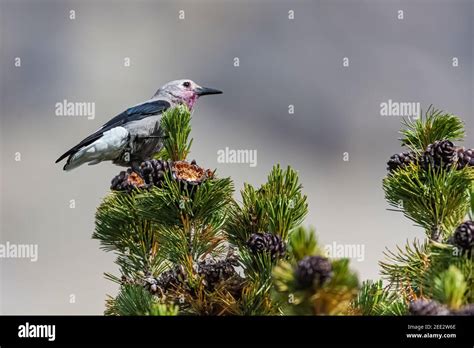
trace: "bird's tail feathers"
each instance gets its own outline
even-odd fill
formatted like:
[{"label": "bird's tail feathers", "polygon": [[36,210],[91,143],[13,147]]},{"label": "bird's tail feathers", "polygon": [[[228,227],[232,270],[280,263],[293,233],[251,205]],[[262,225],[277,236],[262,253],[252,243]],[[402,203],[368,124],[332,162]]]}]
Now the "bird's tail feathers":
[{"label": "bird's tail feathers", "polygon": [[70,154],[63,169],[67,171],[71,170],[85,163],[96,164],[102,161],[112,160],[118,156],[122,152],[128,141],[129,137],[128,131],[122,127],[116,127],[112,129],[104,132],[102,136],[93,142],[79,148]]},{"label": "bird's tail feathers", "polygon": [[84,147],[73,153],[69,156],[66,163],[63,168],[65,171],[69,171],[78,167],[83,164],[88,162],[92,160],[88,156],[84,156],[87,154],[87,150],[89,150],[91,146],[91,145]]},{"label": "bird's tail feathers", "polygon": [[72,154],[67,160],[66,164],[63,166],[63,170],[68,171],[69,171],[78,167],[82,164],[84,163],[76,160],[74,160],[74,158],[75,154]]}]

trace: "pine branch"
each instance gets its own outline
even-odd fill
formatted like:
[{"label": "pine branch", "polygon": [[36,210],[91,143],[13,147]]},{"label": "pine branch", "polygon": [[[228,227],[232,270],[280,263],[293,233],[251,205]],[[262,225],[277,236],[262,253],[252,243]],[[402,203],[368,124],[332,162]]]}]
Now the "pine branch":
[{"label": "pine branch", "polygon": [[230,206],[229,215],[225,230],[229,240],[240,249],[240,262],[247,279],[246,286],[240,308],[242,314],[274,314],[278,312],[278,305],[272,302],[270,294],[272,287],[272,271],[278,259],[270,253],[256,253],[250,250],[248,244],[250,237],[256,234],[274,234],[286,245],[289,232],[301,223],[307,212],[306,196],[302,195],[297,173],[290,167],[283,171],[278,164],[272,170],[268,177],[267,182],[258,189],[246,184],[241,192],[242,198],[242,206],[235,203]]},{"label": "pine branch", "polygon": [[142,196],[138,210],[143,217],[159,225],[160,244],[164,257],[175,262],[184,262],[189,255],[195,261],[219,247],[224,240],[221,231],[227,216],[227,208],[232,202],[233,185],[229,178],[204,181],[192,194],[183,191],[178,183],[167,178],[165,187],[161,189],[154,189]]},{"label": "pine branch", "polygon": [[461,271],[452,264],[448,269],[435,276],[433,283],[433,298],[442,303],[455,310],[460,308],[463,303],[464,305],[464,296],[467,289],[467,284]]},{"label": "pine branch", "polygon": [[291,232],[289,240],[289,245],[290,255],[293,257],[295,261],[299,261],[306,256],[311,255],[323,255],[323,252],[319,249],[318,244],[316,237],[316,233],[314,229],[310,229],[308,230],[303,227],[300,227]]},{"label": "pine branch", "polygon": [[382,315],[405,315],[407,312],[407,306],[403,299],[395,292],[388,289],[384,288],[381,280],[375,282],[371,281],[364,281],[357,296],[354,300],[353,305],[356,313],[363,315],[377,316]]},{"label": "pine branch", "polygon": [[272,170],[268,177],[267,183],[262,186],[260,190],[264,198],[267,202],[266,208],[269,220],[269,224],[268,229],[279,235],[283,239],[287,238],[289,231],[301,224],[307,213],[307,209],[306,196],[301,194],[302,186],[299,182],[298,174],[290,167],[283,171],[278,164]]},{"label": "pine branch", "polygon": [[162,117],[160,126],[164,135],[163,148],[155,157],[159,159],[177,161],[186,159],[190,151],[193,139],[188,139],[191,131],[190,121],[191,123],[191,114],[187,107],[183,105],[179,105],[164,112]]},{"label": "pine branch", "polygon": [[364,281],[358,294],[354,301],[353,305],[361,315],[375,315],[379,312],[378,308],[380,305],[380,303],[386,302],[389,296],[388,292],[383,290],[382,281],[378,280],[380,281],[375,282],[369,281]]},{"label": "pine branch", "polygon": [[426,298],[435,301],[440,305],[446,305],[452,310],[458,309],[463,305],[473,301],[472,278],[473,260],[470,252],[459,253],[456,247],[452,245],[454,231],[467,215],[472,213],[474,205],[472,194],[474,182],[474,169],[469,166],[458,166],[458,151],[449,142],[443,150],[439,141],[446,140],[462,140],[464,136],[464,127],[462,121],[456,116],[438,111],[429,107],[425,117],[413,122],[405,122],[405,128],[402,132],[402,145],[407,146],[416,153],[401,165],[397,165],[396,158],[389,174],[382,182],[387,202],[417,224],[425,228],[428,240],[422,244],[416,241],[411,244],[407,243],[404,248],[397,247],[396,251],[386,251],[386,261],[381,262],[382,274],[389,282],[388,288],[381,293],[381,304],[387,303],[384,298],[390,298],[394,293],[402,296],[404,301],[398,305],[381,306],[371,302],[370,293],[380,292],[381,287],[368,286],[360,293],[356,306],[363,312],[381,314],[380,308],[386,308],[385,312],[402,314],[408,302]]},{"label": "pine branch", "polygon": [[397,251],[395,252],[388,250],[384,253],[386,257],[386,261],[382,261],[379,263],[382,269],[381,274],[388,280],[389,284],[388,289],[395,291],[401,291],[405,294],[409,294],[414,293],[419,295],[423,292],[424,274],[428,269],[430,264],[430,249],[426,243],[422,244],[416,240],[412,243],[406,243],[404,249],[397,246]]},{"label": "pine branch", "polygon": [[245,247],[247,241],[252,234],[268,230],[268,217],[266,211],[266,202],[262,197],[261,192],[255,189],[250,184],[244,184],[244,188],[241,192],[242,200],[242,205],[240,205],[235,202],[230,206],[229,213],[229,218],[225,227],[229,240],[235,245],[241,247]]},{"label": "pine branch", "polygon": [[466,188],[470,187],[474,179],[474,172],[470,167],[459,170],[435,170],[430,167],[427,171],[418,164],[412,164],[404,168],[400,169],[383,179],[383,187],[387,201],[394,207],[403,212],[406,217],[425,228],[430,238],[433,231],[440,232],[447,238],[457,226],[462,222],[470,207],[468,192]]},{"label": "pine branch", "polygon": [[[472,290],[473,260],[470,254],[457,254],[455,248],[451,245],[431,242],[422,244],[416,241],[411,244],[407,243],[404,249],[398,247],[396,252],[386,251],[387,260],[380,263],[382,270],[382,274],[389,282],[388,290],[403,294],[406,301],[410,301],[419,297],[434,298],[443,303],[455,307],[461,304],[472,302],[473,297]],[[462,301],[456,291],[458,297],[454,297],[453,292],[456,288],[462,295]],[[462,281],[452,281],[460,278],[468,280],[465,289]],[[451,288],[444,287],[445,283],[451,283]],[[450,267],[455,267],[456,271],[449,271]],[[453,274],[457,271],[461,275]]]},{"label": "pine branch", "polygon": [[109,302],[109,306],[106,312],[107,315],[136,316],[149,315],[153,302],[151,294],[141,287],[136,285],[124,285],[114,300]]},{"label": "pine branch", "polygon": [[136,194],[114,193],[107,196],[97,210],[96,215],[96,228],[92,238],[100,240],[102,250],[115,252],[118,256],[116,263],[120,266],[124,275],[129,276],[134,276],[134,274],[146,272],[155,272],[157,268],[163,259],[158,255],[156,245],[156,226],[141,216],[137,210],[137,202],[141,197]]},{"label": "pine branch", "polygon": [[140,286],[128,284],[123,286],[122,286],[120,291],[116,298],[109,298],[107,302],[107,308],[105,312],[106,315],[131,316],[172,316],[178,314],[178,307],[172,304],[157,302],[150,293]]},{"label": "pine branch", "polygon": [[[474,255],[471,253],[460,253],[453,245],[439,244],[431,244],[431,252],[432,254],[430,266],[426,273],[424,278],[425,294],[430,297],[436,298],[439,301],[454,308],[458,306],[460,300],[462,304],[474,303]],[[451,292],[464,287],[464,280],[466,283],[465,291],[461,290],[462,296],[462,301]],[[452,286],[446,287],[442,284],[447,282]],[[455,283],[457,284],[454,288],[452,287]]]},{"label": "pine branch", "polygon": [[405,120],[403,123],[405,128],[400,133],[404,136],[400,139],[403,146],[407,146],[413,151],[419,153],[424,151],[428,145],[433,143],[437,140],[449,140],[454,141],[463,139],[465,135],[464,129],[464,125],[460,118],[456,116],[436,109],[431,106],[427,110],[424,117],[422,116],[415,120]]},{"label": "pine branch", "polygon": [[286,241],[289,233],[292,229],[300,225],[307,213],[308,208],[306,201],[306,196],[302,195],[302,187],[299,181],[297,173],[290,167],[283,171],[278,164],[272,170],[268,177],[268,181],[257,190],[249,185],[245,185],[241,193],[243,203],[241,207],[234,205],[226,229],[231,240],[238,245],[242,245],[246,243],[251,234],[258,232],[270,232],[279,236]]},{"label": "pine branch", "polygon": [[[352,301],[357,294],[358,284],[358,279],[355,273],[349,269],[349,259],[328,260],[323,256],[323,251],[318,248],[313,231],[299,228],[290,234],[290,254],[287,259],[279,262],[273,271],[274,294],[275,302],[279,303],[284,314],[299,315],[328,315],[349,314]],[[331,272],[325,275],[328,279],[322,283],[313,283],[313,286],[301,285],[297,275],[301,259],[317,256],[330,262]],[[313,274],[319,271],[312,269]]]}]

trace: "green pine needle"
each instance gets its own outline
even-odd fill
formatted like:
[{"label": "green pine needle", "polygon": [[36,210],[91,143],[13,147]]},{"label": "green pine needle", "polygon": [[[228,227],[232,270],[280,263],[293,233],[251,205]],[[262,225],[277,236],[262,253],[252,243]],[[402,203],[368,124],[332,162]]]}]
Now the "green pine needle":
[{"label": "green pine needle", "polygon": [[427,146],[437,140],[449,140],[454,141],[461,140],[465,137],[464,125],[461,119],[455,115],[438,110],[430,106],[426,112],[424,117],[422,116],[415,120],[405,120],[404,123],[405,128],[400,133],[404,136],[400,139],[403,146],[406,146],[418,153],[423,152]]},{"label": "green pine needle", "polygon": [[291,232],[289,238],[289,252],[295,261],[300,261],[305,257],[319,254],[323,254],[321,250],[319,250],[317,241],[316,237],[316,233],[314,229],[307,229],[303,227],[299,227]]},{"label": "green pine needle", "polygon": [[462,273],[458,268],[451,264],[448,269],[441,273],[436,276],[434,280],[433,297],[440,302],[446,304],[452,309],[459,309],[464,301],[464,295],[467,289],[467,284]]},{"label": "green pine needle", "polygon": [[191,128],[190,124],[191,120],[191,114],[188,108],[184,105],[179,105],[164,112],[161,121],[161,126],[164,137],[162,150],[154,157],[161,159],[176,161],[185,160],[189,154],[193,139],[189,139]]},{"label": "green pine needle", "polygon": [[427,171],[419,165],[412,164],[389,175],[383,181],[383,188],[385,192],[385,196],[390,205],[403,212],[405,216],[426,230],[427,236],[431,238],[434,229],[439,230],[445,237],[449,237],[457,226],[461,223],[468,212],[470,205],[468,187],[470,187],[474,179],[474,172],[470,167],[459,170],[452,169],[434,170],[430,167]]}]

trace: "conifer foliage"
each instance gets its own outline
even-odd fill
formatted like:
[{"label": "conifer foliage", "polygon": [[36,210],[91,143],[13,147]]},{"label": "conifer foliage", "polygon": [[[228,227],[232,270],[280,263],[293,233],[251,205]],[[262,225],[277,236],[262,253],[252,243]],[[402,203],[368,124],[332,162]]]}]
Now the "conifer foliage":
[{"label": "conifer foliage", "polygon": [[465,136],[463,121],[457,116],[430,108],[418,120],[405,122],[402,130],[401,144],[406,148],[402,155],[392,156],[388,163],[388,173],[382,182],[386,199],[391,206],[424,230],[426,237],[423,241],[413,240],[395,251],[387,250],[385,260],[380,262],[382,275],[388,286],[383,286],[381,281],[364,283],[353,305],[358,313],[369,315],[399,314],[423,315],[474,314],[472,310],[474,299],[473,266],[474,196],[474,164],[471,160],[472,150],[454,144]]},{"label": "conifer foliage", "polygon": [[107,297],[105,315],[261,315],[342,313],[348,309],[349,301],[355,296],[358,284],[356,276],[349,270],[347,260],[329,260],[319,250],[312,230],[308,231],[300,226],[306,216],[308,208],[296,171],[289,167],[285,169],[276,164],[270,172],[267,182],[257,188],[246,183],[241,191],[241,199],[234,199],[234,188],[231,179],[219,177],[216,171],[201,167],[194,161],[188,162],[187,157],[191,149],[190,128],[191,114],[185,107],[177,107],[163,114],[164,147],[154,160],[143,162],[138,173],[130,170],[122,172],[112,180],[111,193],[104,198],[96,213],[96,228],[92,237],[99,240],[103,250],[115,253],[120,277],[106,272],[106,277],[119,285],[118,295]]},{"label": "conifer foliage", "polygon": [[390,157],[383,187],[388,204],[425,231],[426,237],[423,241],[414,240],[395,250],[386,250],[386,259],[380,262],[382,280],[359,283],[357,275],[351,270],[348,259],[330,259],[318,243],[314,230],[301,226],[309,209],[296,170],[275,165],[264,184],[258,187],[245,183],[239,195],[235,194],[231,178],[221,178],[217,172],[187,159],[191,149],[191,114],[185,107],[178,107],[165,112],[162,122],[164,141],[163,150],[152,160],[144,162],[136,172],[130,169],[121,173],[112,180],[111,191],[97,209],[94,238],[100,241],[102,250],[115,253],[120,275],[105,274],[119,286],[118,295],[107,297],[105,315],[423,315],[472,315],[474,304],[473,264],[474,230],[474,175],[473,150],[455,144],[464,138],[464,126],[459,117],[430,108],[417,120],[405,122],[401,135],[402,152]]}]

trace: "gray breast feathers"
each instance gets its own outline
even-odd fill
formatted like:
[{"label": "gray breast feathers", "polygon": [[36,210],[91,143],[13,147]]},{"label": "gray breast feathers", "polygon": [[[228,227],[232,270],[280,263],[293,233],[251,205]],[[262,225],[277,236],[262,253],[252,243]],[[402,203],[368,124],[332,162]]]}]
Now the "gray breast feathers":
[{"label": "gray breast feathers", "polygon": [[155,154],[161,150],[163,143],[163,136],[160,126],[161,114],[156,116],[152,116],[139,120],[128,123],[125,127],[128,131],[130,135],[128,146],[122,159],[117,160],[118,164],[122,162],[130,164],[136,162],[140,162],[144,160],[151,159]]}]

